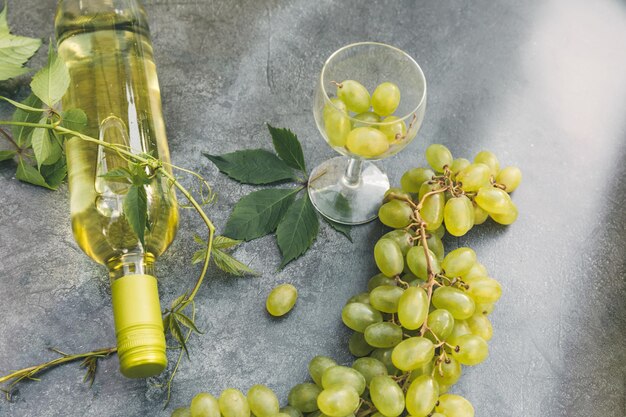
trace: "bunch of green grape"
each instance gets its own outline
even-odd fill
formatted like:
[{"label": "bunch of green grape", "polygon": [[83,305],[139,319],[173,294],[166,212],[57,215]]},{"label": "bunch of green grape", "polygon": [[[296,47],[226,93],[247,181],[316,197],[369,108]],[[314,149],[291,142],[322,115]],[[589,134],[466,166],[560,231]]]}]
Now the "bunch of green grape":
[{"label": "bunch of green grape", "polygon": [[394,115],[400,103],[401,97],[400,90],[397,85],[391,82],[384,82],[378,85],[372,94],[360,83],[354,80],[346,80],[340,83],[335,83],[337,88],[337,97],[330,99],[323,109],[324,128],[329,142],[332,146],[345,149],[350,153],[363,158],[377,158],[387,153],[391,149],[415,137],[416,130],[409,126],[407,131],[407,126],[404,120]]}]

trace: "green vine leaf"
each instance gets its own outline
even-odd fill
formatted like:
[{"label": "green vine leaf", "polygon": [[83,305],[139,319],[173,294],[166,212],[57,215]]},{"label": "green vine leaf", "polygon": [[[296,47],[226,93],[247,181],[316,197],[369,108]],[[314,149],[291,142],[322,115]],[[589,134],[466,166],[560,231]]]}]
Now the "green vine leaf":
[{"label": "green vine leaf", "polygon": [[204,334],[197,327],[194,321],[190,318],[184,314],[180,312],[177,312],[173,313],[175,320],[176,320],[182,325],[192,330],[197,333],[202,334]]},{"label": "green vine leaf", "polygon": [[104,174],[100,175],[101,178],[104,178],[110,181],[132,183],[132,174],[128,169],[124,168],[116,168],[109,171]]},{"label": "green vine leaf", "polygon": [[271,135],[274,147],[279,157],[288,165],[293,168],[301,171],[306,174],[306,169],[302,147],[295,134],[287,128],[275,128],[268,124],[268,128]]},{"label": "green vine leaf", "polygon": [[278,226],[276,234],[278,245],[283,256],[283,259],[280,265],[281,269],[290,262],[300,256],[308,250],[317,236],[319,229],[319,221],[314,207],[309,198],[308,194],[305,195],[292,204],[287,211],[283,219]]},{"label": "green vine leaf", "polygon": [[[17,126],[13,125],[11,128],[14,140],[19,147],[26,147],[30,146],[31,140],[30,142],[32,131],[33,133],[34,128],[26,126]],[[17,122],[36,123],[40,120],[41,116],[39,113],[28,111],[18,108],[17,108],[12,117],[12,121]],[[26,99],[22,101],[23,104],[29,107],[37,108],[42,106],[43,104],[39,98],[33,94],[30,94]]]},{"label": "green vine leaf", "polygon": [[16,173],[16,178],[21,181],[50,189],[54,189],[49,185],[48,185],[41,173],[34,167],[26,163],[23,158],[19,158],[18,165]]},{"label": "green vine leaf", "polygon": [[87,124],[87,115],[83,110],[75,108],[66,110],[62,114],[62,121],[61,125],[66,128],[83,134]]},{"label": "green vine leaf", "polygon": [[145,187],[142,185],[132,185],[123,201],[123,210],[127,220],[133,231],[137,236],[142,245],[145,246],[144,238],[147,218],[147,197]]},{"label": "green vine leaf", "polygon": [[8,102],[14,106],[14,107],[30,112],[34,112],[41,113],[47,110],[44,110],[46,109],[29,106],[28,104],[18,102],[3,96],[0,96],[0,99]]},{"label": "green vine leaf", "polygon": [[189,359],[189,353],[186,344],[185,337],[183,334],[179,324],[175,316],[169,321],[170,326],[169,327],[172,337],[176,340],[187,355]]},{"label": "green vine leaf", "polygon": [[266,189],[253,192],[242,198],[235,206],[228,220],[225,228],[224,235],[238,240],[249,241],[268,234],[276,230],[281,219],[295,198],[295,195],[304,187],[300,187],[288,189]]},{"label": "green vine leaf", "polygon": [[49,130],[42,128],[35,128],[32,134],[32,146],[39,168],[52,154],[52,149],[53,145]]},{"label": "green vine leaf", "polygon": [[219,235],[220,236],[215,236],[213,243],[213,248],[221,250],[233,248],[241,244],[242,242],[241,240],[237,240],[229,238],[228,237]]},{"label": "green vine leaf", "polygon": [[353,242],[351,234],[352,227],[348,225],[341,224],[333,221],[323,216],[322,217],[326,222],[328,224],[336,231],[340,233],[346,237],[350,242]]},{"label": "green vine leaf", "polygon": [[0,81],[6,80],[26,73],[31,70],[22,66],[35,54],[41,45],[41,40],[39,39],[25,37],[12,35],[8,26],[7,17],[7,8],[5,2],[5,6],[0,14]]},{"label": "green vine leaf", "polygon": [[63,60],[59,58],[51,45],[49,49],[47,65],[37,72],[33,78],[30,85],[33,93],[44,103],[52,108],[56,103],[60,101],[69,86],[70,80],[69,72]]},{"label": "green vine leaf", "polygon": [[[254,275],[259,275],[258,273],[225,251],[225,250],[234,248],[235,247],[242,243],[242,241],[232,239],[221,235],[214,238],[212,252],[212,260],[218,268],[227,273],[235,276]],[[192,263],[195,264],[203,261],[206,255],[207,243],[203,241],[197,234],[194,238],[195,242],[204,247],[203,248],[195,252],[192,259]]]},{"label": "green vine leaf", "polygon": [[207,153],[202,154],[215,164],[219,170],[238,182],[255,185],[276,183],[277,182],[296,179],[292,170],[285,162],[269,151],[262,149],[255,149],[253,150],[243,150],[221,155],[211,155]]},{"label": "green vine leaf", "polygon": [[56,190],[61,184],[65,178],[67,174],[67,167],[66,162],[64,158],[59,158],[55,164],[42,166],[40,170],[41,175],[44,177],[46,182],[51,189]]},{"label": "green vine leaf", "polygon": [[11,160],[16,154],[17,156],[17,151],[13,150],[0,150],[0,161]]}]

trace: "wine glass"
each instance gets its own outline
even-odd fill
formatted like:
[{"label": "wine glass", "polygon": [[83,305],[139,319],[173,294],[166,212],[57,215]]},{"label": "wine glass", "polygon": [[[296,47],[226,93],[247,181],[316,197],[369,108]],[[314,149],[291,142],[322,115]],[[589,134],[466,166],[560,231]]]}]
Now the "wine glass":
[{"label": "wine glass", "polygon": [[383,159],[396,154],[414,139],[423,121],[426,104],[426,82],[423,72],[415,60],[402,50],[385,44],[372,42],[361,42],[345,46],[333,53],[323,66],[314,98],[313,111],[317,126],[327,143],[342,155],[326,161],[314,169],[310,176],[308,190],[311,201],[318,211],[332,221],[343,224],[354,225],[369,222],[377,217],[378,209],[389,186],[388,176],[371,161]]}]

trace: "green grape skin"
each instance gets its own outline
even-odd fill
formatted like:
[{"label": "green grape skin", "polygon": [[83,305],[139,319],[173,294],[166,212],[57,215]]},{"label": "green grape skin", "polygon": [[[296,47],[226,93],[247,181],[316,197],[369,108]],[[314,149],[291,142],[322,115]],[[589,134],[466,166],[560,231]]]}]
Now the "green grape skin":
[{"label": "green grape skin", "polygon": [[456,383],[460,379],[462,372],[462,367],[460,363],[452,356],[448,355],[447,358],[440,363],[435,370],[434,375],[433,375],[436,382],[440,385],[450,386]]},{"label": "green grape skin", "polygon": [[428,163],[433,169],[436,172],[443,173],[445,167],[450,167],[453,161],[452,155],[448,148],[443,145],[439,144],[432,144],[426,149],[425,156]]},{"label": "green grape skin", "polygon": [[418,378],[419,376],[426,375],[432,375],[434,368],[435,361],[434,359],[427,362],[413,370],[411,372],[408,379],[410,383],[411,382]]},{"label": "green grape skin", "polygon": [[388,239],[380,239],[376,244],[374,248],[374,257],[379,270],[388,277],[392,277],[401,274],[404,268],[404,258],[401,250],[399,246],[395,241]]},{"label": "green grape skin", "polygon": [[466,192],[473,192],[477,191],[482,187],[489,184],[490,175],[490,169],[487,165],[480,163],[475,163],[468,166],[457,173],[455,179],[456,181],[461,183],[461,188]]},{"label": "green grape skin", "polygon": [[365,391],[366,385],[365,378],[359,372],[352,368],[339,365],[330,367],[325,370],[322,376],[322,388],[327,389],[336,386],[350,386],[360,395]]},{"label": "green grape skin", "polygon": [[352,80],[344,80],[337,87],[337,97],[344,102],[348,110],[358,113],[362,113],[368,111],[370,107],[371,101],[370,95],[366,88],[359,82]]},{"label": "green grape skin", "polygon": [[191,402],[190,409],[190,413],[191,417],[220,417],[220,412],[218,400],[212,395],[205,392],[201,392],[194,396]]},{"label": "green grape skin", "polygon": [[450,167],[450,171],[455,175],[463,169],[470,165],[471,163],[470,161],[464,158],[458,158],[454,159]]},{"label": "green grape skin", "polygon": [[172,411],[171,417],[189,417],[191,416],[191,412],[189,408],[187,407],[179,407]]},{"label": "green grape skin", "polygon": [[471,334],[471,330],[469,326],[465,320],[455,320],[454,325],[450,334],[446,337],[446,341],[452,345],[456,345],[456,341],[462,336],[467,334]]},{"label": "green grape skin", "polygon": [[472,203],[474,211],[474,225],[479,225],[484,223],[489,217],[489,213],[484,210],[474,201]]},{"label": "green grape skin", "polygon": [[464,195],[460,195],[462,196],[449,199],[446,203],[444,209],[444,221],[447,231],[452,235],[458,237],[465,235],[473,226],[473,209],[471,206],[471,201]]},{"label": "green grape skin", "polygon": [[401,97],[400,90],[397,85],[391,82],[383,82],[377,86],[372,95],[371,100],[371,105],[376,113],[382,116],[387,116],[394,113],[399,105]]},{"label": "green grape skin", "polygon": [[426,338],[417,336],[406,339],[397,345],[393,350],[391,358],[395,367],[403,371],[411,371],[430,361],[434,356],[434,346],[432,342]]},{"label": "green grape skin", "polygon": [[273,316],[282,316],[288,313],[295,305],[298,295],[297,289],[292,284],[281,284],[273,289],[269,294],[266,300],[266,310]]},{"label": "green grape skin", "polygon": [[361,374],[365,378],[366,384],[369,387],[371,381],[374,377],[379,376],[384,376],[389,375],[386,366],[379,360],[375,358],[369,357],[361,357],[353,362],[352,367]]},{"label": "green grape skin", "polygon": [[512,200],[507,192],[499,188],[490,186],[486,186],[479,189],[474,199],[475,203],[484,210],[490,214],[494,213],[497,214],[503,214],[509,212],[511,208]]},{"label": "green grape skin", "polygon": [[439,397],[437,406],[436,406],[435,410],[447,417],[474,417],[475,413],[474,409],[470,402],[461,396],[452,394],[444,394]]},{"label": "green grape skin", "polygon": [[323,113],[323,117],[326,117],[330,115],[335,113],[339,113],[344,115],[348,115],[348,110],[344,102],[337,98],[331,98],[329,103],[324,106]]},{"label": "green grape skin", "polygon": [[327,138],[331,146],[339,147],[343,147],[345,146],[348,135],[352,129],[352,125],[350,121],[349,117],[346,113],[339,110],[331,104],[327,104],[324,109],[323,115],[324,127]]},{"label": "green grape skin", "polygon": [[464,278],[464,283],[470,287],[466,289],[466,293],[477,303],[494,303],[499,300],[502,294],[502,289],[500,283],[495,279],[488,277],[477,277],[473,278]]},{"label": "green grape skin", "polygon": [[378,129],[371,127],[361,127],[351,130],[346,139],[346,148],[354,154],[366,158],[373,158],[384,154],[389,148],[389,143],[385,135]]},{"label": "green grape skin", "polygon": [[517,167],[513,166],[507,166],[497,173],[496,180],[497,183],[505,186],[505,191],[509,193],[515,191],[521,182],[522,178],[521,170]]},{"label": "green grape skin", "polygon": [[475,310],[475,302],[471,297],[460,289],[449,287],[439,287],[434,292],[432,298],[432,303],[436,308],[448,310],[456,320],[464,320],[472,316]]},{"label": "green grape skin", "polygon": [[289,393],[288,400],[289,405],[299,410],[303,413],[310,413],[318,410],[317,399],[321,391],[320,387],[313,383],[301,383],[293,387]]},{"label": "green grape skin", "polygon": [[461,277],[465,280],[470,279],[477,277],[483,277],[488,275],[488,271],[484,265],[477,261],[472,267],[469,272]]},{"label": "green grape skin", "polygon": [[374,358],[378,360],[383,363],[386,367],[389,375],[396,375],[399,371],[394,365],[392,361],[392,353],[395,348],[387,348],[385,349],[374,349],[370,355],[370,357]]},{"label": "green grape skin", "polygon": [[387,322],[382,322],[373,324],[367,327],[364,332],[365,339],[368,344],[376,348],[390,348],[395,346],[401,342],[403,334],[401,327],[393,323]]},{"label": "green grape skin", "polygon": [[[319,355],[312,358],[308,365],[308,370],[310,375],[313,380],[318,386],[322,387],[322,376],[327,369],[338,365],[332,358],[325,356]],[[354,334],[360,334],[359,332]]]},{"label": "green grape skin", "polygon": [[226,388],[221,394],[218,401],[220,412],[223,417],[250,417],[250,410],[248,402],[246,398],[241,391],[233,388]]},{"label": "green grape skin", "polygon": [[490,170],[490,174],[495,178],[500,170],[500,164],[496,156],[492,152],[488,151],[481,151],[476,155],[474,159],[474,163],[480,163],[484,164],[488,166]]},{"label": "green grape skin", "polygon": [[386,417],[397,417],[404,411],[405,405],[404,393],[397,383],[390,376],[380,375],[373,378],[370,383],[370,395],[372,402],[379,412]]},{"label": "green grape skin", "polygon": [[369,355],[374,348],[368,344],[365,338],[363,333],[355,332],[351,336],[348,343],[348,347],[351,354],[357,357],[363,357]]},{"label": "green grape skin", "polygon": [[400,248],[404,257],[409,249],[413,247],[413,243],[411,234],[407,231],[403,229],[394,230],[383,235],[381,238],[390,239],[396,242]]},{"label": "green grape skin", "polygon": [[403,140],[406,136],[406,125],[404,121],[395,116],[388,116],[382,120],[378,127],[381,132],[385,135],[387,139],[390,144],[398,140]]},{"label": "green grape skin", "polygon": [[[431,414],[430,417],[446,417],[446,416],[440,413],[433,413],[435,414]],[[441,386],[440,388],[440,392],[444,392],[442,391],[441,390]]]},{"label": "green grape skin", "polygon": [[398,197],[405,198],[409,200],[413,199],[412,198],[410,194],[402,189],[397,187],[391,187],[385,192],[383,200],[383,203],[399,198],[395,198],[396,196]]},{"label": "green grape skin", "polygon": [[381,313],[369,305],[367,304],[354,302],[354,303],[346,304],[342,310],[342,320],[346,326],[355,331],[363,333],[367,327],[372,324],[382,322],[383,319]]},{"label": "green grape skin", "polygon": [[396,283],[394,279],[388,277],[381,273],[379,273],[371,278],[368,282],[368,291],[371,291],[375,288],[382,285],[396,285]]},{"label": "green grape skin", "polygon": [[476,303],[476,312],[479,312],[484,315],[487,316],[492,313],[495,307],[495,303]]},{"label": "green grape skin", "polygon": [[490,213],[490,217],[496,222],[503,225],[509,225],[513,223],[517,219],[518,215],[518,211],[516,206],[512,202],[509,209],[510,210],[505,213],[498,214],[494,213]]},{"label": "green grape skin", "polygon": [[470,247],[461,247],[449,252],[445,257],[441,265],[446,276],[451,277],[457,277],[462,276],[468,273],[476,261],[476,254]]},{"label": "green grape skin", "polygon": [[378,211],[378,215],[381,222],[387,226],[396,229],[400,229],[408,226],[411,222],[411,217],[413,213],[413,209],[404,201],[395,199],[383,204]]},{"label": "green grape skin", "polygon": [[321,412],[330,417],[343,417],[354,412],[359,407],[360,397],[356,390],[350,386],[334,386],[323,390],[322,390],[317,399],[317,406]]},{"label": "green grape skin", "polygon": [[428,247],[435,255],[438,261],[441,262],[444,258],[444,254],[445,252],[443,243],[440,237],[433,233],[431,233],[427,239],[427,243]]},{"label": "green grape skin", "polygon": [[453,349],[452,352],[453,357],[461,364],[469,366],[474,366],[484,361],[488,357],[489,351],[487,342],[479,336],[472,334],[467,334],[457,338],[455,341],[457,348]]},{"label": "green grape skin", "polygon": [[402,176],[400,182],[402,190],[411,193],[418,193],[423,183],[432,179],[435,174],[433,171],[427,168],[415,168],[405,172]]},{"label": "green grape skin", "polygon": [[[427,260],[425,252],[423,247],[412,247],[407,253],[406,258],[406,262],[409,269],[414,275],[421,279],[428,280]],[[434,255],[432,251],[428,250],[428,258],[430,261],[432,272],[437,274],[442,271],[436,256]]]},{"label": "green grape skin", "polygon": [[443,309],[437,309],[428,314],[428,326],[431,332],[440,340],[446,340],[452,332],[455,324],[455,320],[451,313],[447,310]]},{"label": "green grape skin", "polygon": [[444,235],[445,235],[446,229],[444,225],[442,225],[437,229],[433,231],[431,231],[432,233],[441,239],[443,239]]},{"label": "green grape skin", "polygon": [[[420,211],[420,215],[426,223],[426,229],[429,231],[433,231],[439,228],[443,222],[444,218],[445,196],[443,192],[432,194],[424,198]],[[431,185],[426,182],[422,184],[419,193],[419,198],[422,202],[422,198],[427,192],[434,191],[433,187],[437,187],[437,185]]]},{"label": "green grape skin", "polygon": [[428,375],[422,375],[414,380],[409,387],[406,394],[406,407],[409,414],[413,417],[426,417],[434,408],[437,402],[439,395],[439,389],[438,384],[432,376]]},{"label": "green grape skin", "polygon": [[467,323],[472,333],[473,334],[481,337],[486,341],[492,340],[493,332],[493,328],[491,323],[487,316],[480,312],[478,312],[466,320]]},{"label": "green grape skin", "polygon": [[346,303],[347,304],[355,302],[359,302],[362,303],[369,304],[369,292],[363,292],[358,294],[351,297]]},{"label": "green grape skin", "polygon": [[398,310],[398,305],[400,298],[404,292],[404,290],[397,286],[383,285],[373,289],[370,293],[370,305],[380,312],[389,313],[396,313]]},{"label": "green grape skin", "polygon": [[380,122],[380,116],[373,112],[368,111],[356,115],[353,117],[354,121],[352,126],[353,128],[360,127],[376,127],[372,126]]},{"label": "green grape skin", "polygon": [[280,408],[278,399],[273,391],[265,385],[258,384],[253,386],[248,390],[247,399],[251,412],[257,417],[272,417],[279,413]]},{"label": "green grape skin", "polygon": [[417,287],[409,287],[403,292],[398,301],[397,309],[399,323],[405,328],[409,330],[416,330],[423,324],[428,314],[429,305],[427,293],[423,288]]},{"label": "green grape skin", "polygon": [[294,407],[289,405],[282,407],[279,414],[283,414],[290,417],[304,417],[301,411]]}]

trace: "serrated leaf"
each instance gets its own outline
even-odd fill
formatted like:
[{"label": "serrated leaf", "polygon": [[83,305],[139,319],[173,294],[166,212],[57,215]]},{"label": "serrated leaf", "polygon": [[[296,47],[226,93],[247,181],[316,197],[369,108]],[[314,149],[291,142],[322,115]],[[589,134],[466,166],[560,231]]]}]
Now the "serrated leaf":
[{"label": "serrated leaf", "polygon": [[87,115],[83,110],[75,108],[67,110],[63,112],[62,117],[62,126],[66,128],[83,134],[87,124]]},{"label": "serrated leaf", "polygon": [[49,187],[56,190],[64,180],[67,174],[67,167],[66,162],[64,158],[60,158],[55,164],[42,166],[40,170],[41,174],[44,178]]},{"label": "serrated leaf", "polygon": [[214,249],[212,254],[214,262],[218,268],[227,273],[233,275],[237,276],[252,275],[258,275],[258,272],[255,271],[248,266],[227,253],[218,249]]},{"label": "serrated leaf", "polygon": [[17,151],[11,150],[0,150],[0,161],[3,161],[12,159],[17,153]]},{"label": "serrated leaf", "polygon": [[302,147],[295,134],[288,129],[282,128],[275,128],[268,124],[268,128],[271,135],[274,147],[278,155],[288,166],[306,173],[306,169]]},{"label": "serrated leaf", "polygon": [[262,149],[254,149],[252,150],[243,150],[221,155],[212,155],[205,153],[203,155],[216,165],[219,170],[238,182],[255,185],[276,183],[276,182],[295,179],[294,173],[285,162],[269,151]]},{"label": "serrated leaf", "polygon": [[228,249],[237,246],[242,243],[242,241],[229,238],[229,237],[218,235],[219,236],[215,236],[213,243],[213,248],[218,249]]},{"label": "serrated leaf", "polygon": [[133,185],[130,188],[123,202],[123,211],[129,224],[143,246],[145,246],[144,237],[147,218],[147,197],[145,187]]},{"label": "serrated leaf", "polygon": [[289,207],[295,198],[295,196],[303,187],[288,189],[270,189],[255,191],[242,198],[235,206],[228,220],[225,228],[224,235],[231,238],[246,241],[258,238],[274,231],[277,227],[282,217]]},{"label": "serrated leaf", "polygon": [[187,349],[185,338],[176,319],[175,318],[171,320],[170,321],[170,331],[173,337],[179,344],[183,349],[187,355],[188,359],[189,357],[189,353]]},{"label": "serrated leaf", "polygon": [[166,332],[168,330],[170,326],[170,322],[172,319],[172,315],[171,313],[167,313],[163,318],[163,327]]},{"label": "serrated leaf", "polygon": [[[26,147],[30,145],[30,138],[34,128],[26,126],[18,126],[15,125],[11,126],[13,137],[19,147]],[[28,111],[19,108],[13,113],[12,121],[16,122],[37,123],[41,118],[41,114]],[[22,103],[30,107],[37,108],[35,107],[40,107],[44,104],[34,94],[30,94]]]},{"label": "serrated leaf", "polygon": [[5,6],[0,14],[0,81],[18,76],[30,71],[28,68],[23,68],[23,66],[33,55],[39,48],[41,44],[41,40],[19,36],[11,35],[9,29],[6,16],[7,12],[6,2]]},{"label": "serrated leaf", "polygon": [[60,101],[69,86],[70,80],[69,72],[63,60],[57,54],[50,45],[47,65],[37,72],[33,78],[30,85],[33,93],[44,103],[51,107]]},{"label": "serrated leaf", "polygon": [[173,300],[171,304],[171,310],[173,310],[177,308],[185,299],[187,297],[187,293],[186,292],[174,300]]},{"label": "serrated leaf", "polygon": [[317,236],[319,229],[319,222],[316,211],[309,198],[307,193],[303,197],[294,202],[284,215],[283,219],[278,226],[276,234],[277,240],[283,259],[279,268],[283,268],[287,264],[300,256],[307,251]]},{"label": "serrated leaf", "polygon": [[351,236],[351,232],[352,228],[351,226],[338,223],[331,220],[323,216],[322,216],[324,219],[333,229],[342,234],[351,242],[353,241]]},{"label": "serrated leaf", "polygon": [[13,106],[26,111],[31,112],[41,113],[47,110],[44,109],[30,106],[24,103],[21,103],[13,100],[6,97],[0,96],[0,99],[8,102],[13,105]]},{"label": "serrated leaf", "polygon": [[206,249],[202,249],[195,252],[192,257],[192,264],[195,264],[205,260],[204,259],[206,254]]},{"label": "serrated leaf", "polygon": [[20,158],[18,162],[18,165],[16,173],[16,178],[21,181],[50,189],[52,189],[46,182],[44,178],[41,174],[36,168],[32,166],[27,164],[24,160]]},{"label": "serrated leaf", "polygon": [[181,324],[189,329],[190,329],[197,333],[202,334],[204,333],[198,329],[193,320],[184,314],[179,312],[175,312],[177,313],[172,313],[174,314],[174,318]]}]

